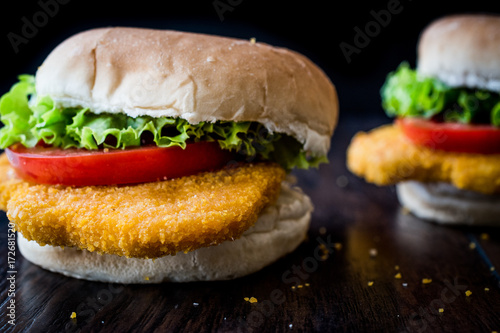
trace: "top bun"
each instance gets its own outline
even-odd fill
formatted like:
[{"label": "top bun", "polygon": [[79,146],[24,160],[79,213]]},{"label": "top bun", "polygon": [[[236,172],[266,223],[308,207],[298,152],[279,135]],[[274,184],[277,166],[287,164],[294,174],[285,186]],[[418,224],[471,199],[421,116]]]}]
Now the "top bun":
[{"label": "top bun", "polygon": [[437,20],[430,24],[423,32],[420,39],[418,50],[418,72],[423,75],[435,77],[451,86],[462,86],[472,88],[477,88],[500,92],[500,16],[475,14],[477,15],[457,15],[445,17]]},{"label": "top bun", "polygon": [[335,88],[323,71],[302,55],[289,50],[251,41],[200,34],[161,30],[116,27],[89,30],[70,37],[53,50],[36,73],[36,87],[38,95],[51,97],[59,107],[85,107],[96,113],[123,113],[134,117],[145,115],[156,117],[180,117],[194,124],[203,121],[259,121],[271,131],[285,133],[294,137],[304,145],[304,150],[325,156],[330,146],[330,139],[337,121],[338,102]]}]

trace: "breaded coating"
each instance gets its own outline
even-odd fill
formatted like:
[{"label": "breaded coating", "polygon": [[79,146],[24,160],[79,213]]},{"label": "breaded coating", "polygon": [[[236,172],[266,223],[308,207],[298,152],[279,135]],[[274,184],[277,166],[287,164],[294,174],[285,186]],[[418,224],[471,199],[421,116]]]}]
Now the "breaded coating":
[{"label": "breaded coating", "polygon": [[7,211],[7,203],[10,197],[11,192],[12,192],[18,187],[27,187],[30,185],[18,178],[13,168],[11,167],[6,154],[1,154],[0,157],[0,210]]},{"label": "breaded coating", "polygon": [[390,185],[406,180],[415,180],[423,182],[448,182],[460,189],[470,190],[486,194],[500,193],[500,154],[493,154],[489,155],[447,152],[418,146],[409,141],[396,125],[384,125],[367,133],[361,132],[356,134],[352,140],[347,152],[347,166],[355,174],[364,178],[369,182],[379,185]]},{"label": "breaded coating", "polygon": [[270,163],[244,164],[230,170],[223,170],[163,181],[129,186],[101,186],[71,187],[29,184],[24,181],[11,186],[4,182],[2,196],[7,199],[7,215],[24,237],[42,245],[71,246],[98,252],[130,257],[151,258],[174,254],[180,251],[186,252],[237,238],[255,222],[263,208],[277,199],[285,172],[279,165]]}]

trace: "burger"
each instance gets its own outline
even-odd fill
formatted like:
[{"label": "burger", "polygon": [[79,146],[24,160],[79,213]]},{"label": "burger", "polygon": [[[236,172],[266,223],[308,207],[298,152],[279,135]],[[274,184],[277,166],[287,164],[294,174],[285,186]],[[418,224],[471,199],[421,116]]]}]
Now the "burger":
[{"label": "burger", "polygon": [[108,27],[81,32],[64,41],[51,52],[34,75],[23,75],[0,100],[1,121],[0,144],[4,151],[0,159],[0,205],[17,231],[19,250],[27,260],[48,270],[83,279],[119,283],[150,283],[232,279],[256,272],[297,248],[306,236],[313,207],[310,200],[294,183],[290,173],[294,168],[310,168],[326,162],[332,134],[337,121],[338,103],[335,87],[324,72],[301,54],[254,41],[166,30],[119,27]]},{"label": "burger", "polygon": [[404,61],[395,71],[389,74],[381,90],[382,105],[388,116],[396,118],[393,123],[374,129],[367,133],[361,132],[355,135],[348,149],[347,164],[351,171],[370,182],[379,185],[395,184],[400,203],[417,217],[445,224],[498,225],[500,219],[500,16],[484,14],[462,14],[443,17],[432,22],[422,33],[419,40],[417,65],[415,70]]}]

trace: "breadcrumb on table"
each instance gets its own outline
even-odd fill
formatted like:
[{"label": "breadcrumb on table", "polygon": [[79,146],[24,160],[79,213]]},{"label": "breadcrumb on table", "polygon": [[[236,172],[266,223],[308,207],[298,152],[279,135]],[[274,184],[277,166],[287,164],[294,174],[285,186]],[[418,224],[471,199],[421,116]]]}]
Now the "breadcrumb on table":
[{"label": "breadcrumb on table", "polygon": [[432,279],[428,278],[423,278],[422,280],[422,284],[430,284],[432,281]]},{"label": "breadcrumb on table", "polygon": [[253,297],[244,297],[244,300],[250,303],[254,303],[258,302],[257,298]]}]

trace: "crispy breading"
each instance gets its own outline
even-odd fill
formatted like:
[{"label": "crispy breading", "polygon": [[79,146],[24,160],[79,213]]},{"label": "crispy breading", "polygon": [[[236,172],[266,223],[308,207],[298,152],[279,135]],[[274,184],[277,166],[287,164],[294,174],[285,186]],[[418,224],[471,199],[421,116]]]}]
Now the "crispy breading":
[{"label": "crispy breading", "polygon": [[500,154],[489,154],[491,155],[446,152],[418,146],[408,140],[396,125],[384,125],[367,133],[363,132],[357,133],[352,140],[347,152],[347,166],[355,174],[364,178],[369,182],[379,185],[390,185],[406,180],[415,180],[425,182],[448,182],[460,189],[470,190],[486,194],[500,193]]},{"label": "crispy breading", "polygon": [[30,185],[18,178],[13,168],[11,167],[6,154],[1,154],[0,157],[0,210],[7,211],[7,203],[10,197],[10,193],[14,191],[15,188],[20,187],[26,187]]},{"label": "crispy breading", "polygon": [[237,238],[255,222],[263,208],[277,199],[285,171],[276,164],[266,163],[244,164],[230,170],[223,170],[163,181],[129,186],[101,186],[71,187],[29,184],[22,181],[13,182],[8,180],[2,184],[3,200],[7,200],[7,215],[24,237],[43,245],[72,246],[93,251],[131,257],[154,258],[179,252],[186,252]]}]

